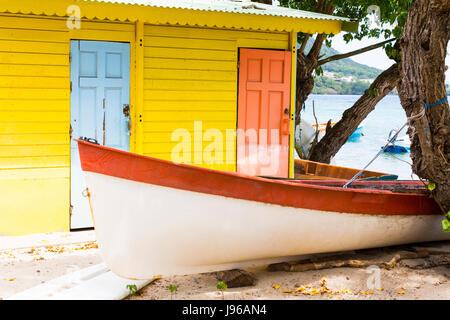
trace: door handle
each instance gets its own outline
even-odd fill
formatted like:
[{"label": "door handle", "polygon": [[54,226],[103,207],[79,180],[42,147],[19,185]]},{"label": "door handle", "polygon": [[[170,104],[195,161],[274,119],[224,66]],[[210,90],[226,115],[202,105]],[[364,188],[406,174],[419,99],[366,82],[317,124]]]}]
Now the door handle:
[{"label": "door handle", "polygon": [[281,134],[284,135],[289,135],[290,133],[290,120],[289,118],[290,114],[290,110],[287,106],[283,111],[284,115],[287,115],[288,117],[282,116],[281,127]]},{"label": "door handle", "polygon": [[287,119],[282,119],[281,128],[281,134],[284,135],[289,135],[290,133],[290,120],[289,118]]},{"label": "door handle", "polygon": [[130,109],[130,105],[128,104],[124,104],[123,107],[123,113],[126,118],[127,124],[128,135],[131,135],[131,122]]}]

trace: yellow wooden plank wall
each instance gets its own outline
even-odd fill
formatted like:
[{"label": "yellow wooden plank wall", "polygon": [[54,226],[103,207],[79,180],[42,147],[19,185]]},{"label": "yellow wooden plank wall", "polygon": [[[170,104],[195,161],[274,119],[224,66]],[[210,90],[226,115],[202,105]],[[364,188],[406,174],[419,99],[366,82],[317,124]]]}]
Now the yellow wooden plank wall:
[{"label": "yellow wooden plank wall", "polygon": [[[144,140],[144,154],[172,161],[172,149],[179,144],[180,140],[171,141],[173,130],[186,129],[191,133],[191,146],[190,163],[221,170],[235,171],[235,136],[225,134],[227,129],[234,133],[237,125],[238,47],[289,50],[289,33],[272,33],[181,27],[173,27],[146,25],[144,29]],[[216,149],[216,163],[211,164],[200,157],[211,142],[205,141],[200,145],[194,146],[194,121],[201,121],[201,129],[195,139],[199,139],[208,129],[216,129],[223,137],[222,149]],[[232,157],[227,160],[225,150],[231,150]],[[211,141],[218,137],[217,133]]]},{"label": "yellow wooden plank wall", "polygon": [[70,227],[70,132],[70,39],[117,41],[128,41],[134,38],[134,25],[87,21],[82,21],[81,30],[68,30],[65,19],[6,14],[0,16],[0,199],[0,235],[13,235],[42,232],[59,231],[68,231]]},{"label": "yellow wooden plank wall", "polygon": [[12,235],[52,231],[67,231],[69,227],[69,174],[70,156],[69,152],[70,98],[69,86],[70,82],[69,45],[65,20],[20,17],[4,15],[0,17],[0,192],[1,196],[0,207],[0,234]]}]

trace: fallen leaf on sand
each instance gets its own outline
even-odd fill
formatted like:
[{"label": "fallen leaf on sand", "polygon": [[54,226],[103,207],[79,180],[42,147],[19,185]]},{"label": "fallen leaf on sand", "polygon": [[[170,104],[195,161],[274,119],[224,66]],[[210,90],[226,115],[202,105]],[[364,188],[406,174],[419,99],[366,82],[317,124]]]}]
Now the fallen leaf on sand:
[{"label": "fallen leaf on sand", "polygon": [[369,295],[374,294],[374,291],[360,291],[361,294]]},{"label": "fallen leaf on sand", "polygon": [[54,246],[46,246],[45,249],[49,252],[56,253],[60,254],[58,253],[63,253],[65,250],[65,248],[61,246],[62,247]]},{"label": "fallen leaf on sand", "polygon": [[353,293],[352,290],[348,289],[344,289],[340,290],[340,293],[347,294],[352,294]]},{"label": "fallen leaf on sand", "polygon": [[273,285],[273,288],[277,290],[281,287],[278,285]]},{"label": "fallen leaf on sand", "polygon": [[78,248],[74,248],[74,250],[81,250],[96,249],[98,248],[98,244],[95,241],[87,243],[82,246]]},{"label": "fallen leaf on sand", "polygon": [[405,291],[403,290],[399,291],[396,292],[399,294],[405,294]]}]

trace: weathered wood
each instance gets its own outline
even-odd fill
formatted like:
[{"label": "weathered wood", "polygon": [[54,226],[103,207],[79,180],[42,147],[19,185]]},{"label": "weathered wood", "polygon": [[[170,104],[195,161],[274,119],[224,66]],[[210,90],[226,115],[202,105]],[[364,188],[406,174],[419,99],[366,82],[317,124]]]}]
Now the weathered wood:
[{"label": "weathered wood", "polygon": [[[450,36],[450,0],[416,0],[411,6],[400,45],[402,50],[402,63],[401,82],[398,90],[401,103],[408,117],[420,114],[424,109],[423,99],[427,104],[432,104],[446,97],[445,78],[446,67],[445,63],[446,51]],[[430,180],[436,184],[434,195],[444,212],[450,211],[450,115],[448,102],[426,108],[424,116],[412,122],[411,126],[408,132],[411,140],[411,157],[413,161],[413,170],[419,177]]]},{"label": "weathered wood", "polygon": [[267,267],[267,271],[272,272],[280,271],[291,272],[300,272],[336,268],[348,267],[353,268],[366,268],[370,266],[377,266],[384,269],[393,269],[400,261],[409,260],[403,266],[414,268],[429,267],[450,263],[450,259],[443,254],[441,259],[433,259],[429,261],[421,261],[421,263],[410,263],[414,259],[425,259],[430,257],[431,253],[426,249],[409,251],[400,249],[398,250],[391,248],[384,248],[384,250],[377,249],[375,250],[366,250],[350,254],[335,255],[322,257],[318,257],[302,260],[296,262],[272,264]]}]

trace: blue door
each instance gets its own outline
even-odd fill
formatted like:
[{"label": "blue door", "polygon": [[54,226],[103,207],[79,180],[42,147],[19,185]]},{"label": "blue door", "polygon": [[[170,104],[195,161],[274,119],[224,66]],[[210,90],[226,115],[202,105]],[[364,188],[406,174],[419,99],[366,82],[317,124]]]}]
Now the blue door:
[{"label": "blue door", "polygon": [[[125,43],[71,40],[71,122],[72,138],[86,137],[96,139],[99,144],[118,149],[129,151],[130,135],[130,119],[129,115],[130,91],[130,45]],[[93,226],[88,200],[83,194],[86,187],[80,164],[77,144],[72,139],[71,144],[71,229],[87,228]]]}]

